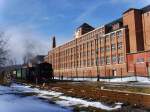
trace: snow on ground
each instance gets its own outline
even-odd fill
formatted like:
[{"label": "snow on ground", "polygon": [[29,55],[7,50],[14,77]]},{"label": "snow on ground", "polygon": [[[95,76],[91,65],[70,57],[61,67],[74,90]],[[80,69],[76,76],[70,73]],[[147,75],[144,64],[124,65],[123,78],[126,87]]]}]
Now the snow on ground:
[{"label": "snow on ground", "polygon": [[64,106],[68,106],[79,105],[86,107],[90,106],[103,109],[106,110],[110,110],[108,111],[113,110],[120,109],[122,104],[120,103],[116,103],[114,107],[108,106],[105,105],[100,102],[91,102],[77,98],[75,98],[64,96],[60,96],[59,98],[63,100],[59,101],[56,101],[56,103]]},{"label": "snow on ground", "polygon": [[0,94],[10,93],[11,90],[12,92],[12,88],[7,87],[3,86],[0,85]]},{"label": "snow on ground", "polygon": [[29,88],[31,93],[32,91],[36,92],[35,91],[37,92],[37,89],[33,89],[28,87],[29,86],[25,86],[14,84],[13,83],[12,87],[0,86],[0,112],[72,112],[71,109],[63,108],[62,107],[55,104],[50,104],[47,102],[39,99],[35,96],[23,96],[17,95],[17,93],[21,93],[21,90],[23,90],[22,93],[27,92],[29,92]]},{"label": "snow on ground", "polygon": [[105,105],[100,102],[88,101],[78,98],[68,97],[70,96],[64,96],[63,93],[53,91],[49,91],[41,90],[34,88],[30,88],[29,86],[25,86],[16,84],[13,84],[12,87],[15,88],[15,86],[18,90],[18,86],[20,91],[20,89],[24,91],[24,92],[28,92],[29,89],[31,93],[31,91],[34,92],[35,92],[39,94],[38,97],[49,99],[51,99],[55,97],[59,98],[59,100],[54,101],[61,106],[66,106],[64,107],[79,105],[82,107],[86,107],[90,106],[106,110],[115,110],[121,108],[122,103],[117,103],[113,105],[115,106],[109,106]]},{"label": "snow on ground", "polygon": [[137,76],[139,77],[129,77],[119,78],[109,79],[111,80],[107,79],[102,80],[105,81],[106,81],[109,82],[107,81],[114,82],[125,82],[136,81],[140,83],[150,83],[150,79],[146,77],[141,77]]},{"label": "snow on ground", "polygon": [[[135,77],[137,76],[133,76],[131,77],[127,77],[119,78],[105,79],[100,79],[100,81],[113,82],[125,82],[136,81],[140,83],[150,83],[150,78],[146,77],[141,77],[139,76]],[[81,81],[97,81],[97,78],[63,78],[64,80],[68,80]],[[60,79],[57,77],[55,77],[55,79]]]},{"label": "snow on ground", "polygon": [[35,88],[36,89],[29,88],[32,86],[24,86],[20,84],[15,84],[14,82],[11,86],[11,88],[12,88],[16,89],[17,87],[17,91],[26,92],[35,92],[39,90]]}]

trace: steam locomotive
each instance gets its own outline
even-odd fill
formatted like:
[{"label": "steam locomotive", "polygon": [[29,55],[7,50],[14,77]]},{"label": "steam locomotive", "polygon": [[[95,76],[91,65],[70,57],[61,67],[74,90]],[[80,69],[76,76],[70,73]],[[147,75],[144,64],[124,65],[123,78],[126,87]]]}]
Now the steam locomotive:
[{"label": "steam locomotive", "polygon": [[19,79],[28,81],[37,83],[41,83],[46,82],[53,79],[54,75],[53,77],[53,73],[52,64],[50,64],[45,62],[43,63],[37,64],[31,67],[23,66],[20,68],[13,71],[13,75],[14,74],[16,79]]}]

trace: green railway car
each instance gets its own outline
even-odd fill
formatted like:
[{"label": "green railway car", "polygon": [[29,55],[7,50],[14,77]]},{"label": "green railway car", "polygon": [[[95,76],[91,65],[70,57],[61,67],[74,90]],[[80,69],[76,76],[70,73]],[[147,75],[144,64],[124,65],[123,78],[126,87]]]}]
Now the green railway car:
[{"label": "green railway car", "polygon": [[39,82],[43,82],[53,79],[53,72],[52,65],[48,63],[40,63],[42,64],[38,64],[33,67],[22,67],[15,70],[14,72],[16,72],[15,77],[16,75],[16,79],[26,80],[28,81],[37,82],[37,81]]},{"label": "green railway car", "polygon": [[21,79],[22,77],[22,73],[21,69],[17,69],[16,72],[16,78]]}]

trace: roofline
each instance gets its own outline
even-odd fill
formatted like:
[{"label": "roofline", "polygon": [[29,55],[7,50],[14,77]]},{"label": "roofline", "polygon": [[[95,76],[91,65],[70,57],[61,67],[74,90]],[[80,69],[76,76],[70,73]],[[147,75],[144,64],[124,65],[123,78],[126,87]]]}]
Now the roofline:
[{"label": "roofline", "polygon": [[[99,29],[104,27],[105,26],[107,25],[103,25],[99,27],[98,27],[93,30],[86,33],[80,36],[79,38],[93,32]],[[58,46],[50,50],[53,50],[58,48],[64,45],[65,44],[66,44],[77,39],[78,38],[75,38],[71,39],[71,40],[61,44]]]},{"label": "roofline", "polygon": [[141,11],[141,9],[131,8],[130,8],[124,12],[123,13],[123,14],[127,13],[132,10],[136,10]]}]

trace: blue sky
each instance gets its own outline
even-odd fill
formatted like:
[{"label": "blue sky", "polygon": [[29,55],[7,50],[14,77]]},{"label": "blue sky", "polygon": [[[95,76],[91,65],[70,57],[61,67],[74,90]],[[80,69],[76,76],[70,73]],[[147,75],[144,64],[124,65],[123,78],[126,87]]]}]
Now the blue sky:
[{"label": "blue sky", "polygon": [[1,29],[7,32],[15,38],[16,36],[16,43],[18,38],[33,38],[43,42],[45,41],[46,50],[49,48],[50,44],[50,37],[54,35],[56,35],[56,39],[58,44],[60,44],[72,39],[73,38],[73,34],[76,28],[84,22],[86,22],[95,27],[97,27],[109,22],[120,17],[123,12],[129,8],[133,7],[136,8],[141,8],[145,6],[150,4],[150,0],[0,0],[0,29]]},{"label": "blue sky", "polygon": [[124,11],[131,7],[141,8],[149,3],[149,0],[0,0],[0,6],[3,5],[1,11],[2,16],[0,19],[0,25],[6,27],[11,27],[26,28],[26,30],[32,30],[39,33],[44,36],[40,38],[48,38],[53,35],[56,35],[59,43],[63,42],[72,38],[73,33],[76,27],[77,27],[84,22],[86,22],[96,27],[111,21],[115,19],[120,17],[123,11]]}]

